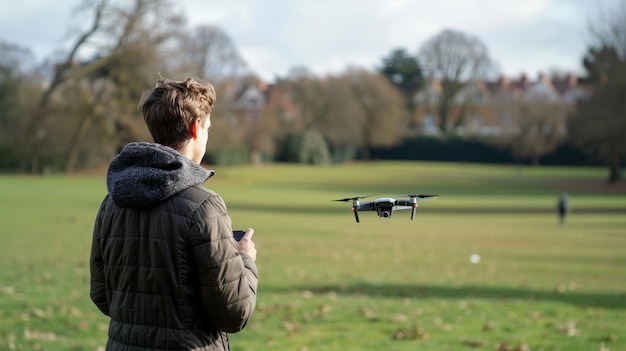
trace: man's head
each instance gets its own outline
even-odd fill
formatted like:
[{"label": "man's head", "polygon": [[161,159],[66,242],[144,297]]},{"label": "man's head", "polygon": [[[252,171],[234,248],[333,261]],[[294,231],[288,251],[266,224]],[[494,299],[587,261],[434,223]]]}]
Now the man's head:
[{"label": "man's head", "polygon": [[[190,141],[197,138],[198,128],[208,129],[210,125],[210,114],[216,99],[216,92],[212,85],[195,78],[189,78],[184,81],[176,81],[163,78],[159,75],[156,86],[144,93],[138,107],[141,112],[151,134],[155,142],[179,150],[185,147]],[[206,148],[206,139],[203,144]]]}]

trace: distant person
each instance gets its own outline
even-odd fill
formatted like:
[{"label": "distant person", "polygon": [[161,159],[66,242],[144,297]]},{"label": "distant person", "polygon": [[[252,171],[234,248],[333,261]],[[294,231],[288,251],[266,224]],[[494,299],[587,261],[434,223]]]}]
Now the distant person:
[{"label": "distant person", "polygon": [[566,217],[570,210],[569,197],[568,192],[564,192],[560,195],[558,203],[558,210],[559,220],[561,224],[564,224],[565,222]]},{"label": "distant person", "polygon": [[168,80],[159,76],[156,87],[144,93],[139,108],[155,143],[133,142],[127,144],[111,162],[107,176],[107,192],[95,219],[90,261],[90,296],[97,307],[110,318],[106,350],[229,350],[228,333],[241,332],[255,310],[258,279],[256,263],[256,249],[252,238],[254,229],[247,229],[241,241],[235,241],[226,205],[220,195],[202,186],[214,173],[200,166],[207,144],[211,112],[217,97],[213,86],[192,77],[183,81]]}]

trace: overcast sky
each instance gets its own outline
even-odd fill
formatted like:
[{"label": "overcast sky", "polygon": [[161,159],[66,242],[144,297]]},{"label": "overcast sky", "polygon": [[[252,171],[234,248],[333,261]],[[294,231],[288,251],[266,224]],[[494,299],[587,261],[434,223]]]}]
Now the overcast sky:
[{"label": "overcast sky", "polygon": [[[599,17],[600,12],[616,8],[621,0],[336,0],[179,0],[190,25],[203,24],[217,25],[231,38],[252,71],[271,82],[276,75],[283,76],[293,66],[304,66],[320,75],[337,73],[349,66],[358,66],[374,70],[394,48],[403,48],[414,55],[423,43],[444,29],[453,29],[478,38],[487,46],[490,56],[498,65],[503,74],[514,77],[526,72],[533,79],[539,72],[562,71],[582,73],[580,61],[588,43],[588,24]],[[48,56],[74,40],[70,32],[79,22],[70,16],[81,0],[0,0],[0,40],[16,43],[29,48],[40,58]]]}]

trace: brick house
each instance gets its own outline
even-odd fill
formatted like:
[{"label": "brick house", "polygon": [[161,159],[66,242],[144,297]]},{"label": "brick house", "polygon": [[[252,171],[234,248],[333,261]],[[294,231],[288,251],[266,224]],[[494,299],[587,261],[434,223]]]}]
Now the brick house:
[{"label": "brick house", "polygon": [[[512,79],[502,76],[494,81],[479,81],[472,85],[466,86],[459,91],[454,97],[448,113],[448,129],[459,135],[499,135],[505,133],[515,132],[518,122],[514,117],[514,107],[524,103],[531,103],[539,101],[562,104],[573,107],[576,101],[590,94],[590,88],[580,83],[580,79],[571,74],[560,78],[550,78],[540,73],[536,81],[531,81],[526,75],[522,75],[516,79]],[[442,91],[440,82],[433,81],[417,93],[414,98],[414,102],[417,106],[412,123],[417,133],[427,135],[436,135],[440,133],[439,122],[439,103]],[[565,130],[565,124],[563,120],[561,129]]]},{"label": "brick house", "polygon": [[293,119],[296,113],[296,109],[289,101],[278,84],[268,84],[258,79],[243,83],[238,89],[233,89],[233,93],[230,95],[231,103],[229,112],[235,118],[237,125],[248,125],[260,122],[264,115],[268,113],[274,116],[280,121],[288,121]]}]

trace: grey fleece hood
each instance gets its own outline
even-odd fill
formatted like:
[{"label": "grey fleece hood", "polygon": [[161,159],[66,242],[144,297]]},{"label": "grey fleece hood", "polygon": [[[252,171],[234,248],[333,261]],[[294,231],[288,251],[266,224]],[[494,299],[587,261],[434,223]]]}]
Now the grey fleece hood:
[{"label": "grey fleece hood", "polygon": [[148,207],[158,203],[186,188],[203,183],[214,174],[214,170],[207,170],[169,147],[154,143],[142,142],[131,142],[125,146],[112,161],[109,167],[107,177],[107,189],[115,204],[124,208],[139,208]]}]

